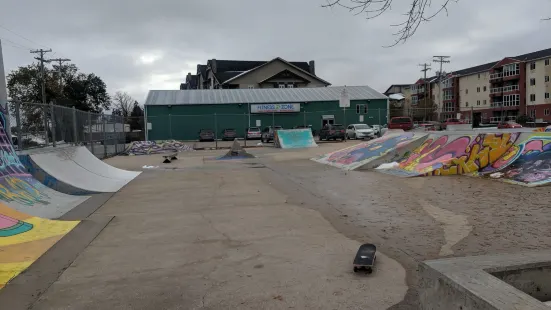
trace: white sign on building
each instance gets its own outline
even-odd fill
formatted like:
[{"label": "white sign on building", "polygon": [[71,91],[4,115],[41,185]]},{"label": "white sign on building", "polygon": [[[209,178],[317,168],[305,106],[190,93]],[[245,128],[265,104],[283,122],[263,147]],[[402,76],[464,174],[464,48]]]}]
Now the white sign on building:
[{"label": "white sign on building", "polygon": [[251,107],[251,113],[283,113],[296,112],[300,112],[300,103],[280,103],[276,104],[252,104]]}]

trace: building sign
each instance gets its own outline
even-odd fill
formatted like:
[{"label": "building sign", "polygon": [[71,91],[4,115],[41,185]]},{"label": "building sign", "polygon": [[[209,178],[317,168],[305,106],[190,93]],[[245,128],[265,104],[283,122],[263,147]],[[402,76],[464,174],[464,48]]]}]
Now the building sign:
[{"label": "building sign", "polygon": [[281,113],[296,112],[300,112],[300,103],[284,103],[280,104],[252,104],[251,107],[251,113]]}]

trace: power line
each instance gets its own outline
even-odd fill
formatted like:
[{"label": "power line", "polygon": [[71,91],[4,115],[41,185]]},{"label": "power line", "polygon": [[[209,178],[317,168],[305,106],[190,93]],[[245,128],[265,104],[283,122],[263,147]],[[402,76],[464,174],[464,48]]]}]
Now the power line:
[{"label": "power line", "polygon": [[436,63],[440,63],[439,78],[439,80],[442,74],[443,64],[446,63],[450,63],[451,61],[447,59],[451,58],[451,56],[433,56],[433,60],[432,61]]},{"label": "power line", "polygon": [[22,35],[15,32],[16,31],[11,30],[6,27],[2,25],[0,25],[0,28],[2,28],[28,41],[33,44],[49,48],[49,47],[38,43],[31,40]]},{"label": "power line", "polygon": [[30,47],[22,44],[21,43],[17,43],[8,39],[4,38],[5,37],[0,37],[3,41],[10,42],[12,45],[13,46],[17,48],[30,49]]},{"label": "power line", "polygon": [[[52,51],[51,49],[45,50],[42,49],[38,50],[31,50],[30,53],[35,54],[40,54],[40,57],[36,57],[34,58],[40,61],[41,78],[42,98],[42,102],[45,106],[46,102],[46,93],[45,84],[46,78],[45,74],[44,65],[45,62],[49,62],[49,60],[44,59],[44,55]],[[44,117],[44,127],[47,132],[47,130],[48,126],[46,117]],[[47,145],[48,143],[48,136],[46,133],[45,137],[45,141]]]}]

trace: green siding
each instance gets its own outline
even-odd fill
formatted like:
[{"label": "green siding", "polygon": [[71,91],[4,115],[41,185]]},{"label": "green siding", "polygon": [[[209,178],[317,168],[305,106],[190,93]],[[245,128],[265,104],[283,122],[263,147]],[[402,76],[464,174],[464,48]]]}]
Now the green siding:
[{"label": "green siding", "polygon": [[[239,137],[243,137],[249,121],[248,104],[225,104],[223,105],[174,105],[170,107],[166,106],[146,106],[148,121],[152,127],[148,134],[150,140],[165,140],[169,139],[184,140],[196,140],[200,129],[214,129],[219,136],[224,128],[233,128],[237,130]],[[261,120],[261,127],[279,125],[285,128],[292,128],[298,125],[303,125],[305,121],[307,125],[312,125],[313,131],[321,128],[323,115],[334,115],[336,124],[347,124],[360,123],[359,116],[356,112],[356,105],[361,104],[368,106],[367,114],[361,113],[364,117],[363,123],[372,125],[377,124],[387,124],[387,100],[382,98],[377,100],[351,100],[351,107],[346,109],[346,113],[338,106],[338,101],[301,103],[301,113],[250,114],[250,126],[256,126],[256,120]],[[343,117],[346,114],[346,122]]]}]

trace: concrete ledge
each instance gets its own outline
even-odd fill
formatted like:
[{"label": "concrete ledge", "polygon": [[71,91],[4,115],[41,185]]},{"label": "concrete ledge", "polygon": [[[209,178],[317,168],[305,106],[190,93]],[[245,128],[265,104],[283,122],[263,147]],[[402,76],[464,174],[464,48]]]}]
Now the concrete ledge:
[{"label": "concrete ledge", "polygon": [[[420,277],[419,284],[421,309],[460,309],[464,310],[477,309],[491,310],[536,309],[550,309],[543,302],[529,295],[530,291],[524,292],[516,288],[537,287],[538,292],[542,290],[547,291],[551,290],[551,279],[547,278],[542,281],[535,276],[536,272],[541,271],[541,278],[548,275],[545,271],[551,269],[551,250],[546,251],[514,254],[477,256],[426,261],[420,264],[419,272]],[[548,287],[540,287],[544,281]],[[526,283],[527,278],[526,274],[532,283]],[[539,294],[540,299],[543,294]]]},{"label": "concrete ledge", "polygon": [[59,241],[37,260],[26,270],[20,274],[6,285],[0,292],[0,309],[29,309],[33,304],[59,277],[72,263],[78,256],[99,234],[109,223],[114,218],[111,216],[92,216],[84,220],[63,238]]}]

